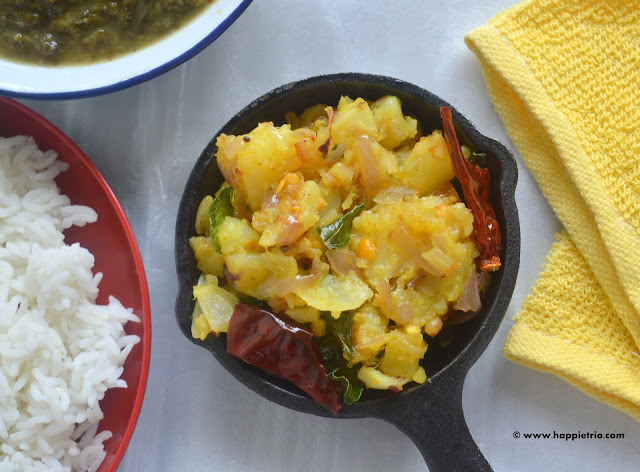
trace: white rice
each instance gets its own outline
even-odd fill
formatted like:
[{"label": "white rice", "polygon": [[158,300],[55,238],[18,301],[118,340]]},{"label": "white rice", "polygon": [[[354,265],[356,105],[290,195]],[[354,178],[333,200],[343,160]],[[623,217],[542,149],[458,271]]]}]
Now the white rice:
[{"label": "white rice", "polygon": [[126,382],[120,379],[125,359],[139,338],[125,333],[123,327],[127,321],[140,320],[112,296],[106,306],[95,305],[101,274],[92,275],[94,256],[78,244],[65,245],[62,231],[74,225],[96,222],[97,214],[90,207],[71,205],[67,196],[61,194],[53,179],[69,166],[58,159],[54,151],[41,152],[31,138],[17,136],[9,139],[0,138],[0,472],[55,471],[96,471],[105,455],[102,443],[111,437],[111,432],[104,431],[96,435],[98,422],[104,417],[99,404],[108,388],[125,388]]}]

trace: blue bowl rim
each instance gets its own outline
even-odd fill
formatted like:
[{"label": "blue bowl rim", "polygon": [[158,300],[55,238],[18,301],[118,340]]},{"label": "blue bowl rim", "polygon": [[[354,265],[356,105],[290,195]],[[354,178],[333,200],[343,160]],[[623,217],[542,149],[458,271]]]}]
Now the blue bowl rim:
[{"label": "blue bowl rim", "polygon": [[190,59],[199,53],[221,35],[246,9],[253,0],[242,0],[240,4],[210,33],[199,42],[182,54],[155,68],[146,72],[109,85],[93,88],[68,92],[41,93],[33,92],[19,92],[2,89],[0,89],[0,93],[5,96],[16,98],[47,100],[61,100],[86,98],[111,93],[139,84],[154,78],[176,67]]}]

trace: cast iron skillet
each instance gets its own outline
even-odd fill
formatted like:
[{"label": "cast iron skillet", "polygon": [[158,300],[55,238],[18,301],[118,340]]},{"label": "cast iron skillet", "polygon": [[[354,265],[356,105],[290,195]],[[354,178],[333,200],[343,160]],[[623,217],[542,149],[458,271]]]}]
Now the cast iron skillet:
[{"label": "cast iron skillet", "polygon": [[[343,405],[337,418],[376,417],[392,423],[412,439],[423,455],[431,471],[449,472],[488,471],[492,470],[472,438],[465,422],[462,407],[462,388],[468,370],[485,349],[494,335],[508,306],[515,284],[519,263],[520,239],[518,215],[514,197],[517,175],[516,161],[508,149],[497,141],[484,136],[462,115],[440,98],[416,86],[396,79],[368,74],[345,73],[316,77],[282,86],[256,100],[231,119],[219,132],[229,134],[246,134],[262,121],[274,121],[275,125],[283,124],[285,113],[291,111],[299,113],[309,106],[320,103],[335,105],[342,94],[373,100],[389,94],[397,95],[402,101],[404,113],[415,116],[427,134],[433,129],[442,129],[439,107],[445,105],[451,108],[459,140],[474,150],[487,153],[492,182],[492,200],[502,232],[503,249],[501,270],[493,274],[490,288],[484,297],[482,309],[472,320],[456,327],[452,342],[446,347],[441,347],[438,342],[431,341],[423,365],[429,378],[424,384],[412,386],[397,394],[387,391],[366,391],[360,401],[353,405]],[[216,191],[223,181],[214,156],[216,151],[215,136],[202,153],[188,179],[178,212],[175,242],[175,253],[179,287],[176,303],[176,319],[183,333],[191,341],[209,350],[227,370],[248,387],[268,399],[291,409],[331,418],[331,413],[317,404],[294,386],[283,380],[245,363],[226,353],[226,336],[209,336],[203,341],[191,338],[191,317],[194,306],[192,287],[200,276],[187,239],[195,235],[194,224],[197,206],[203,197]]]}]

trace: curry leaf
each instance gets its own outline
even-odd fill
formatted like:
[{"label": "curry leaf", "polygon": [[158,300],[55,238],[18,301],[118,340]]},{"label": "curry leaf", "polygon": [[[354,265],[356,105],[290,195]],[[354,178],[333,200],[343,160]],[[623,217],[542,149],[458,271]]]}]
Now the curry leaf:
[{"label": "curry leaf", "polygon": [[349,311],[341,312],[340,318],[336,319],[327,312],[322,312],[321,317],[326,322],[326,332],[325,337],[331,337],[333,345],[337,347],[337,349],[333,348],[338,352],[342,352],[342,359],[349,361],[353,358],[354,351],[351,341],[351,334],[353,323],[353,313]]},{"label": "curry leaf", "polygon": [[221,250],[217,235],[219,228],[226,216],[233,216],[235,211],[231,203],[231,197],[233,193],[233,187],[225,187],[220,191],[211,204],[209,211],[210,233],[214,247],[218,253]]},{"label": "curry leaf", "polygon": [[342,312],[340,318],[334,319],[329,312],[322,312],[321,317],[326,322],[326,334],[322,337],[315,340],[323,355],[325,369],[330,379],[340,382],[344,388],[343,397],[344,403],[351,404],[360,399],[365,384],[357,378],[357,367],[347,365],[355,353],[351,341],[351,334],[353,323],[353,312]]},{"label": "curry leaf", "polygon": [[344,386],[343,401],[347,404],[352,404],[359,400],[362,394],[364,387],[363,382],[358,379],[356,369],[352,368],[343,368],[330,372],[328,375],[330,379],[338,381]]},{"label": "curry leaf", "polygon": [[354,208],[337,220],[325,226],[317,228],[317,232],[329,249],[340,249],[345,248],[349,244],[353,219],[358,216],[362,211],[367,200],[361,204],[354,207]]},{"label": "curry leaf", "polygon": [[487,168],[487,158],[486,153],[482,153],[473,151],[470,157],[469,156],[469,160],[477,166],[483,168]]}]

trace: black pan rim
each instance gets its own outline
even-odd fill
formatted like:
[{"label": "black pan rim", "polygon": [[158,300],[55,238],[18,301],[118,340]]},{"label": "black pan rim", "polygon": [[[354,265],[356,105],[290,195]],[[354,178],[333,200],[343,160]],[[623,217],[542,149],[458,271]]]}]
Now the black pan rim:
[{"label": "black pan rim", "polygon": [[432,107],[448,106],[451,110],[456,128],[466,133],[470,140],[483,149],[491,150],[498,159],[502,171],[500,180],[497,184],[504,213],[505,227],[503,231],[507,236],[503,242],[505,256],[503,262],[501,283],[484,319],[477,331],[457,356],[447,365],[428,379],[423,385],[413,387],[403,392],[344,406],[338,414],[339,418],[354,418],[372,416],[381,416],[380,412],[388,402],[401,403],[412,402],[435,384],[446,382],[449,377],[464,379],[468,370],[487,347],[498,328],[508,307],[514,289],[518,270],[520,253],[520,235],[517,209],[515,201],[515,188],[517,181],[517,167],[515,159],[509,150],[501,143],[484,135],[463,115],[454,107],[436,95],[414,84],[386,76],[361,73],[340,73],[312,77],[281,86],[256,99],[230,119],[209,143],[197,161],[187,181],[178,211],[175,239],[175,254],[179,288],[176,300],[176,320],[183,334],[191,341],[209,350],[228,371],[245,385],[262,396],[283,406],[299,411],[327,417],[334,417],[331,413],[302,393],[296,394],[273,383],[267,374],[265,378],[256,374],[257,369],[227,354],[225,349],[221,349],[222,343],[211,340],[200,341],[191,337],[190,332],[181,320],[190,315],[189,301],[191,297],[192,282],[188,260],[189,252],[187,233],[184,229],[189,226],[189,210],[192,206],[194,195],[193,189],[198,185],[206,169],[211,165],[215,147],[215,137],[222,133],[228,133],[264,106],[277,100],[284,100],[291,94],[316,87],[360,84],[364,87],[373,86],[391,93],[398,91],[414,96]]}]

